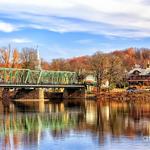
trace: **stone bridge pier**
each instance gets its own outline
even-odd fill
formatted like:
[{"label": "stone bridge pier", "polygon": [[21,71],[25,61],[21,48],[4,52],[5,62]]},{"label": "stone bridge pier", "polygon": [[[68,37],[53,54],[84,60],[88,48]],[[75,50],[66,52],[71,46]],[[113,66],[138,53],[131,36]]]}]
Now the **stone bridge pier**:
[{"label": "stone bridge pier", "polygon": [[14,93],[13,99],[38,99],[43,100],[44,99],[44,95],[45,89],[44,88],[30,89],[26,89],[22,88],[22,89],[15,90],[17,91],[15,92]]},{"label": "stone bridge pier", "polygon": [[45,89],[43,88],[39,88],[38,91],[38,96],[40,100],[43,100],[44,99],[44,95]]},{"label": "stone bridge pier", "polygon": [[39,88],[38,91],[39,96],[38,94],[39,100],[39,112],[45,112],[45,108],[44,99],[44,95],[45,89],[44,88]]}]

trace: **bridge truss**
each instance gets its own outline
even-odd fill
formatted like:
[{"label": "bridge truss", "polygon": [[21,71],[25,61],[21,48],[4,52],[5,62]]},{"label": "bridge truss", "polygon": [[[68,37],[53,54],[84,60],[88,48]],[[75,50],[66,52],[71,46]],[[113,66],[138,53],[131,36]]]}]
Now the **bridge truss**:
[{"label": "bridge truss", "polygon": [[22,69],[14,68],[0,68],[0,83],[3,84],[35,84],[37,85],[42,84],[49,84],[53,85],[58,84],[56,85],[71,84],[77,84],[77,76],[75,72],[63,71],[56,71],[38,70]]}]

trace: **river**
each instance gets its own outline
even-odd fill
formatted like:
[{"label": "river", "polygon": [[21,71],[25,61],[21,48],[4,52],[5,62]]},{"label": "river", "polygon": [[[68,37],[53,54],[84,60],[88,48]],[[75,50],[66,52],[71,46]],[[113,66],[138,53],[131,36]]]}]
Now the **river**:
[{"label": "river", "polygon": [[0,105],[0,149],[5,150],[101,150],[99,149],[108,150],[125,150],[129,149],[144,150],[150,150],[150,103],[146,102],[140,102],[136,103],[128,102],[120,102],[112,101],[110,102],[106,101],[100,102],[92,100],[71,100],[57,101],[46,101],[42,103],[39,101],[32,100],[23,102],[15,102],[11,103],[10,108],[10,112],[3,113],[3,107],[4,106]]}]

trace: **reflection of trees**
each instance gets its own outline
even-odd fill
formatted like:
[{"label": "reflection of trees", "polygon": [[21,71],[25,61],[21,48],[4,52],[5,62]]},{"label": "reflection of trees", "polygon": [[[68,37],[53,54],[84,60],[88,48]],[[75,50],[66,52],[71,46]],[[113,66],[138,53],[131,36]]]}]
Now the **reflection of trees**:
[{"label": "reflection of trees", "polygon": [[[0,123],[0,130],[1,130],[0,134],[4,137],[3,140],[3,146],[4,148],[7,144],[7,148],[10,144],[10,139],[14,140],[13,141],[13,146],[17,148],[17,144],[22,140],[24,141],[23,144],[28,145],[35,143],[37,143],[40,139],[42,135],[42,131],[46,129],[50,129],[52,134],[50,134],[54,137],[64,136],[69,130],[69,129],[75,127],[78,119],[79,114],[77,113],[60,113],[62,114],[57,113],[53,113],[49,114],[50,113],[44,114],[41,113],[41,114],[35,113],[37,114],[7,114],[3,120],[1,118]],[[10,133],[13,133],[13,136],[10,137]]]},{"label": "reflection of trees", "polygon": [[56,139],[65,137],[66,135],[67,137],[67,132],[68,134],[70,130],[68,129],[61,129],[59,130],[55,129],[51,131],[51,135],[54,136],[52,137]]},{"label": "reflection of trees", "polygon": [[101,104],[102,103],[98,104],[97,111],[97,126],[99,134],[99,139],[100,143],[103,143],[104,141],[104,119],[102,115]]},{"label": "reflection of trees", "polygon": [[[13,119],[11,123],[11,120],[9,114],[5,114],[3,120],[3,125],[1,120],[0,124],[1,122],[0,130],[1,128],[1,134],[4,134],[4,138],[2,140],[2,149],[11,149],[11,129],[10,131],[11,127],[10,127],[13,123],[14,125],[14,121]],[[20,134],[19,133],[15,133],[15,135],[14,133],[12,137],[14,149],[17,149],[18,147],[20,136]]]},{"label": "reflection of trees", "polygon": [[[117,103],[113,106],[113,104],[112,106],[110,102],[109,104],[109,126],[112,136],[113,136],[117,137],[121,135],[123,131],[125,122],[125,117],[126,117],[125,115],[124,108],[123,104],[124,106],[124,103]],[[114,109],[113,107],[114,107],[116,108]],[[118,115],[119,114],[121,115]]]},{"label": "reflection of trees", "polygon": [[[113,138],[118,138],[122,136],[125,136],[129,138],[134,138],[137,136],[145,135],[150,135],[150,104],[143,104],[139,103],[137,104],[133,103],[117,102],[104,102],[86,101],[86,112],[81,109],[71,112],[70,111],[71,108],[66,110],[65,111],[66,107],[57,108],[64,111],[60,112],[54,113],[39,113],[27,114],[29,113],[23,114],[19,113],[15,114],[6,114],[4,119],[0,119],[0,136],[4,136],[3,141],[3,147],[11,145],[10,140],[13,137],[13,144],[17,147],[19,142],[23,140],[25,145],[36,144],[40,141],[40,139],[44,137],[44,133],[43,130],[48,129],[48,133],[55,139],[67,137],[70,133],[71,130],[81,133],[82,132],[87,132],[92,133],[93,138],[99,138],[99,142],[102,144],[106,142],[107,135],[109,135]],[[13,133],[13,136],[10,136],[10,133]]]},{"label": "reflection of trees", "polygon": [[133,139],[137,136],[147,135],[148,137],[150,134],[150,104],[148,103],[134,103],[120,102],[114,101],[108,102],[110,101],[104,102],[105,101],[98,102],[94,102],[98,105],[94,107],[96,108],[89,109],[91,107],[87,105],[91,105],[94,106],[92,103],[87,101],[86,105],[86,109],[87,108],[90,110],[86,110],[86,113],[90,111],[94,114],[96,115],[95,120],[91,125],[88,118],[85,123],[81,123],[85,125],[83,126],[82,131],[86,130],[86,132],[89,131],[93,133],[93,137],[98,136],[99,140],[100,143],[104,143],[107,135],[109,135],[113,138],[119,138],[122,136]]},{"label": "reflection of trees", "polygon": [[[149,117],[150,115],[150,107],[149,103],[145,104],[141,104],[118,102],[109,102],[105,103],[101,102],[98,104],[97,111],[97,127],[100,128],[96,131],[99,132],[99,138],[101,143],[102,140],[100,139],[104,139],[106,138],[102,136],[106,136],[108,134],[113,135],[111,136],[117,138],[115,137],[125,136],[129,138],[132,138],[136,136],[145,135],[149,135],[150,133],[150,127],[149,129],[150,121]],[[107,107],[108,105],[109,111],[107,112],[103,111],[106,105]],[[106,119],[106,114],[104,113],[109,113],[109,119]]]}]

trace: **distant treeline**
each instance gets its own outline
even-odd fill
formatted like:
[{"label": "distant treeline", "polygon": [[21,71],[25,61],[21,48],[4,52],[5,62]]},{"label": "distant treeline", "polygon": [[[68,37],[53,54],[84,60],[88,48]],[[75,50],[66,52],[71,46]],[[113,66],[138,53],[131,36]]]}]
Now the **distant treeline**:
[{"label": "distant treeline", "polygon": [[[150,49],[146,48],[128,48],[124,50],[116,50],[112,52],[108,53],[104,53],[100,51],[99,51],[94,54],[90,56],[86,56],[76,57],[68,59],[58,58],[48,62],[43,59],[41,59],[41,63],[42,69],[59,71],[60,70],[69,71],[73,71],[77,72],[79,81],[84,79],[88,74],[92,74],[96,77],[98,90],[100,90],[102,84],[104,80],[108,80],[111,86],[112,85],[113,86],[119,83],[124,83],[124,79],[128,71],[132,68],[137,64],[144,68],[146,68],[149,63],[150,57]],[[0,65],[1,67],[5,67],[24,68],[35,69],[38,63],[37,60],[37,53],[36,49],[30,48],[23,48],[20,52],[16,49],[12,49],[9,47],[7,48],[1,48],[0,51]]]}]

